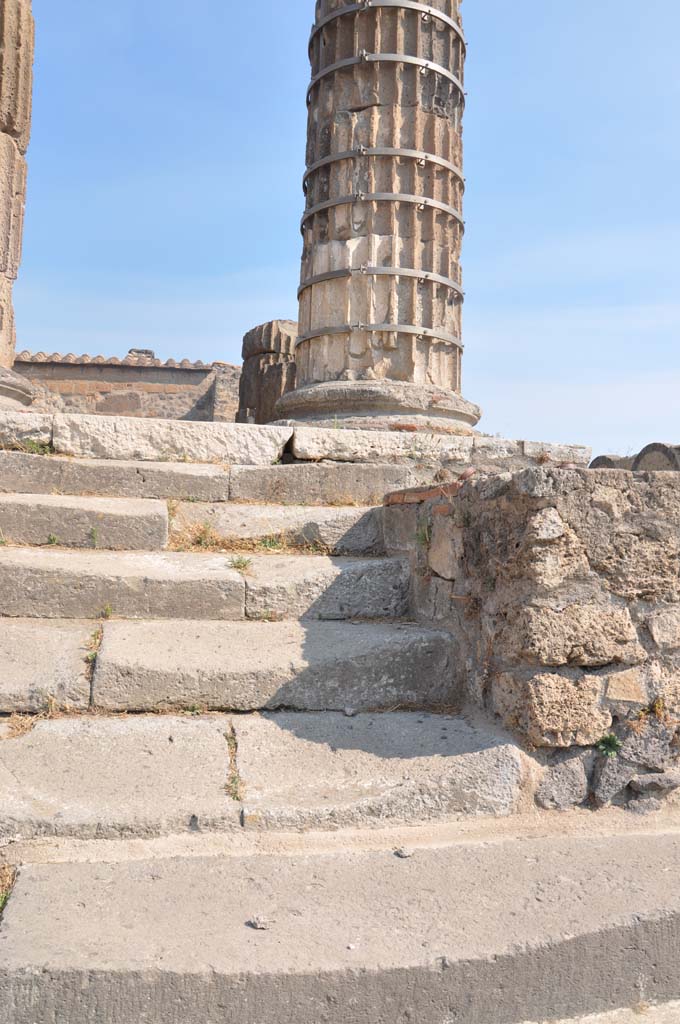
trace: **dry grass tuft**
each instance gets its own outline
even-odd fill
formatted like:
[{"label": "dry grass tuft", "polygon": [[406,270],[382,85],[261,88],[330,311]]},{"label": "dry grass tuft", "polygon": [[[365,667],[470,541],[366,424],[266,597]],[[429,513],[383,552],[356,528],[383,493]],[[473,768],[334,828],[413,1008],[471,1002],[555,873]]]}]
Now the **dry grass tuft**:
[{"label": "dry grass tuft", "polygon": [[16,878],[16,872],[15,868],[9,865],[0,864],[0,916],[4,910],[12,891]]}]

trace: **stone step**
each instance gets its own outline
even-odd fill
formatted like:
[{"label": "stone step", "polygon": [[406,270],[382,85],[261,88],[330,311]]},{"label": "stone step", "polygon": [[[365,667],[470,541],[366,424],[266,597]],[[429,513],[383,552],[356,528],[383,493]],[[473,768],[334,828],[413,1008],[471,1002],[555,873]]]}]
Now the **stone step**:
[{"label": "stone step", "polygon": [[355,465],[339,463],[316,463],[267,466],[235,466],[184,463],[77,458],[4,451],[0,447],[0,493],[37,493],[149,498],[219,502],[233,501],[289,505],[381,505],[387,492],[431,482],[435,471],[430,467],[387,465]]},{"label": "stone step", "polygon": [[166,503],[160,501],[122,498],[78,497],[31,494],[2,494],[0,498],[0,538],[6,543],[18,545],[55,546],[118,550],[157,550],[166,547],[168,540],[168,511]]},{"label": "stone step", "polygon": [[431,482],[436,471],[431,467],[384,465],[357,465],[337,463],[310,463],[264,467],[232,466],[230,496],[233,501],[289,505],[381,505],[385,495],[392,490]]},{"label": "stone step", "polygon": [[[428,845],[403,858],[390,849],[333,848],[308,850],[207,856],[136,857],[116,860],[112,849],[105,860],[24,865],[2,918],[0,949],[0,1006],[10,1024],[35,1024],[36,1020],[107,1024],[289,1024],[407,1024],[502,1024],[580,1019],[587,1015],[679,998],[677,951],[680,940],[680,888],[672,884],[680,869],[680,844],[676,835],[577,836]],[[649,1015],[654,1024],[676,1022],[663,1006]],[[596,1024],[632,1024],[633,1016],[619,1013]]]},{"label": "stone step", "polygon": [[30,721],[6,722],[0,740],[0,839],[29,840],[43,835],[82,839],[161,836],[197,830],[208,832],[240,827],[257,831],[335,830],[339,827],[413,825],[462,817],[505,817],[520,809],[529,779],[529,762],[514,742],[458,717],[415,713],[360,714],[355,716],[325,712],[230,716],[79,716]]},{"label": "stone step", "polygon": [[[311,620],[280,622],[119,621],[104,623],[103,641],[96,663],[92,697],[99,708],[117,711],[152,711],[170,707],[244,711],[278,707],[301,710],[360,710],[453,704],[453,653],[450,634],[399,624],[316,622]],[[41,676],[34,680],[28,672],[20,674],[18,684],[9,686],[6,702],[40,688]],[[34,624],[34,640],[38,640],[43,623]],[[31,705],[25,696],[20,706]]]},{"label": "stone step", "polygon": [[230,472],[228,467],[185,463],[118,461],[102,459],[79,459],[36,455],[0,450],[0,493],[32,493],[186,500],[190,499],[210,502],[229,501]]},{"label": "stone step", "polygon": [[0,617],[65,618],[173,618],[218,620],[315,618],[320,619],[391,619],[403,617],[407,613],[409,572],[407,564],[399,559],[352,559],[317,556],[259,556],[235,558],[227,555],[171,552],[115,552],[0,547]]},{"label": "stone step", "polygon": [[53,700],[60,707],[86,708],[90,705],[91,687],[91,653],[98,643],[98,622],[66,620],[1,619],[0,625],[0,713],[43,712]]},{"label": "stone step", "polygon": [[275,505],[213,504],[183,502],[173,512],[171,535],[173,547],[181,549],[181,545],[224,542],[225,546],[234,545],[251,549],[285,550],[299,548],[339,555],[374,555],[384,553],[382,526],[383,508],[286,506]]}]

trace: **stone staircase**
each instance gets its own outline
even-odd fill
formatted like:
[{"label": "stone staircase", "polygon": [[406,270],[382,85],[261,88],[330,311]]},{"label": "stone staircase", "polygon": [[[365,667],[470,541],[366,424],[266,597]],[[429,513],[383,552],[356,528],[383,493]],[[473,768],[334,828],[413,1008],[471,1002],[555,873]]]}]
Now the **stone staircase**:
[{"label": "stone staircase", "polygon": [[[452,682],[455,651],[450,634],[412,622],[409,564],[385,549],[381,503],[386,491],[420,482],[411,466],[334,463],[247,466],[62,457],[2,451],[0,457],[0,861],[13,888],[0,922],[0,1024],[216,1024],[226,1022],[501,1024],[550,1020],[679,996],[667,945],[680,941],[680,905],[666,872],[680,861],[680,843],[668,829],[652,836],[606,811],[593,829],[582,818],[558,841],[551,833],[553,817],[532,802],[540,764],[507,735],[463,709]],[[641,893],[635,881],[642,866],[658,882]],[[601,966],[619,959],[627,970],[603,979]]]}]

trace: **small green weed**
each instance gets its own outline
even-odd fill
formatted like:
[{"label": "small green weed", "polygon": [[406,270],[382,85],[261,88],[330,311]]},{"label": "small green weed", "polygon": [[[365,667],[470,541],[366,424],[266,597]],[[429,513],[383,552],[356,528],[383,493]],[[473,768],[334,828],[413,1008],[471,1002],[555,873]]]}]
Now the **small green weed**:
[{"label": "small green weed", "polygon": [[107,620],[111,618],[113,614],[113,609],[111,605],[107,603],[102,610],[100,617],[103,619]]},{"label": "small green weed", "polygon": [[620,739],[614,734],[607,734],[598,742],[597,747],[598,752],[606,757],[611,758],[617,757],[623,745]]},{"label": "small green weed", "polygon": [[417,543],[423,547],[429,547],[431,540],[431,527],[429,523],[425,522],[418,527],[416,534]]},{"label": "small green weed", "polygon": [[59,543],[59,541],[55,534],[49,534],[47,540],[47,544],[51,546],[57,546]]},{"label": "small green weed", "polygon": [[235,555],[230,560],[230,566],[238,572],[244,574],[248,572],[252,565],[252,559],[241,555]]},{"label": "small green weed", "polygon": [[0,916],[5,908],[9,899],[16,877],[16,872],[14,868],[8,865],[4,865],[0,864]]},{"label": "small green weed", "polygon": [[99,536],[97,528],[94,525],[90,530],[90,538],[91,544],[93,548],[97,548],[98,544]]}]

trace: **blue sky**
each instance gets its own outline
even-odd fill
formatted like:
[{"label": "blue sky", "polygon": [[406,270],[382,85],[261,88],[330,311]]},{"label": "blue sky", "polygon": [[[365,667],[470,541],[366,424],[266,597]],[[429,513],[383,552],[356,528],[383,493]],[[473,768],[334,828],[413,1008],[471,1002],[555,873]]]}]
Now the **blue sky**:
[{"label": "blue sky", "polygon": [[[313,16],[314,0],[203,1],[199,8],[182,0],[121,0],[109,5],[82,0],[34,0],[37,31],[35,102],[23,268],[15,293],[20,349],[118,355],[133,347],[152,347],[162,357],[239,361],[241,336],[250,326],[275,317],[296,317],[307,73],[306,42]],[[483,429],[506,436],[591,443],[599,451],[632,452],[651,440],[680,441],[680,73],[677,60],[680,7],[676,0],[580,0],[565,6],[552,0],[466,0],[463,11],[470,47],[467,71],[466,156],[465,333],[464,394],[484,407]]]}]

